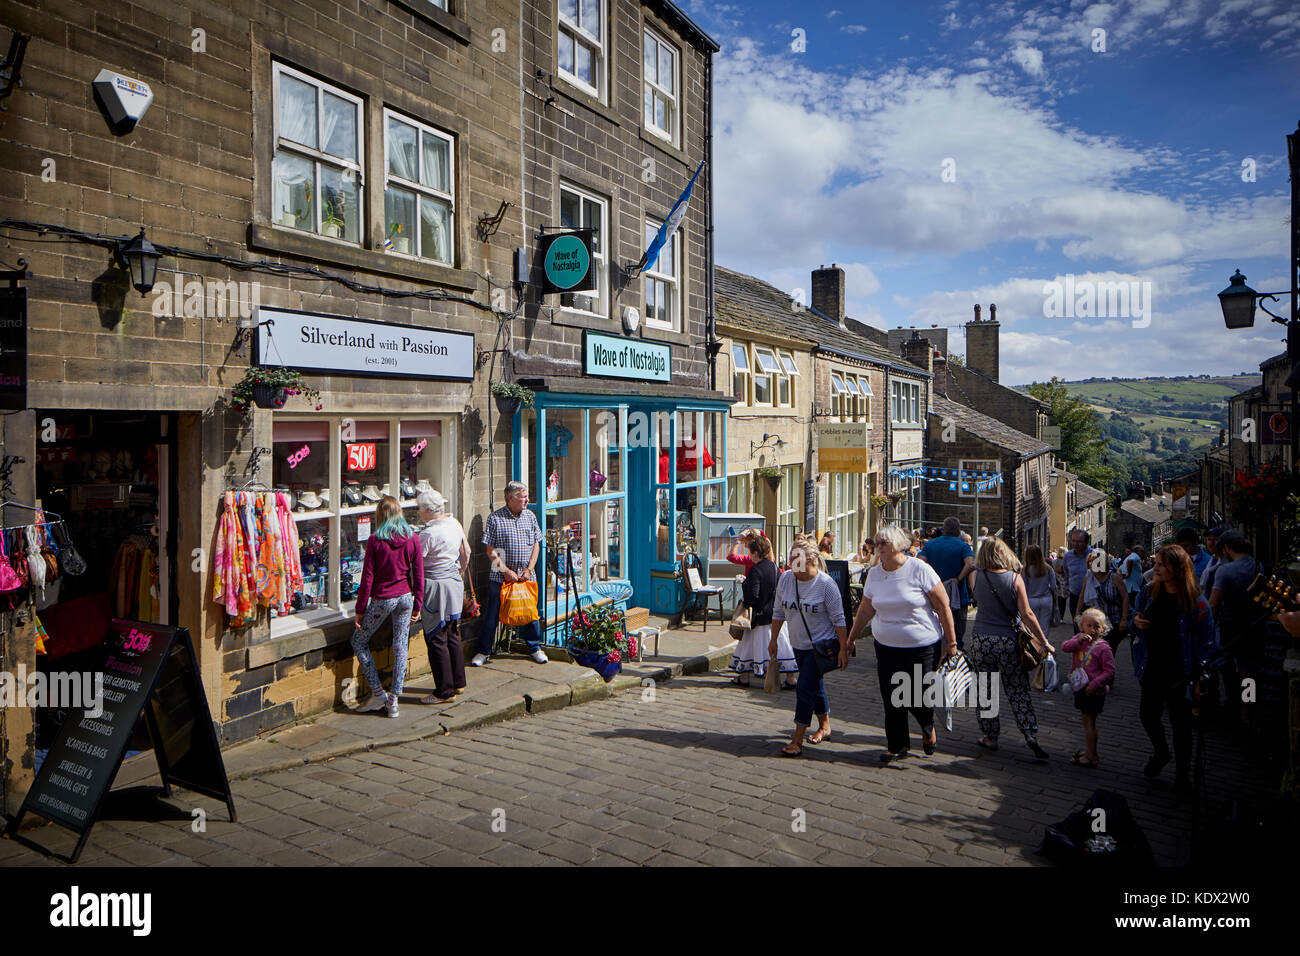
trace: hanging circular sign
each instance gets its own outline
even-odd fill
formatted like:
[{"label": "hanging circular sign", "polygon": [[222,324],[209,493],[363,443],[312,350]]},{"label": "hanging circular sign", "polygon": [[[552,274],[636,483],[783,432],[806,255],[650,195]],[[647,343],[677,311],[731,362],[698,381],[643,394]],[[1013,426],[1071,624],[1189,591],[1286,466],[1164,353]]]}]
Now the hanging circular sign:
[{"label": "hanging circular sign", "polygon": [[564,234],[555,237],[551,240],[543,255],[543,266],[546,279],[551,286],[558,290],[567,291],[578,287],[589,288],[585,283],[590,270],[591,258],[588,246],[580,235]]},{"label": "hanging circular sign", "polygon": [[1268,422],[1270,430],[1275,436],[1285,434],[1288,427],[1288,417],[1285,413],[1279,412],[1275,412],[1270,417]]}]

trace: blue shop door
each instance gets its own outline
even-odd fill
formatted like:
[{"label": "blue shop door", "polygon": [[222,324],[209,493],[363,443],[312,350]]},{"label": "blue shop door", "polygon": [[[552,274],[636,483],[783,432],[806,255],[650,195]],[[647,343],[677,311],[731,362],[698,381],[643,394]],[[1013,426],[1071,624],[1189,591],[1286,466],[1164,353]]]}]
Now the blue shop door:
[{"label": "blue shop door", "polygon": [[628,517],[626,559],[628,576],[635,591],[630,606],[650,607],[652,588],[651,573],[655,550],[655,536],[657,519],[652,489],[649,483],[651,452],[647,447],[631,447],[628,451]]}]

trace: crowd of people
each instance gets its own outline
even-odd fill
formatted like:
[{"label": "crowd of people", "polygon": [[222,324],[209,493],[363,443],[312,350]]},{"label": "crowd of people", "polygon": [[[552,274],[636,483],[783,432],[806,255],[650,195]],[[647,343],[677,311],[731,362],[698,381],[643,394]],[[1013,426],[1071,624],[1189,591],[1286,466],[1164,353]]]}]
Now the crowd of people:
[{"label": "crowd of people", "polygon": [[[748,562],[743,601],[755,623],[739,644],[733,663],[739,685],[748,686],[747,674],[763,675],[771,660],[785,673],[797,673],[793,739],[779,751],[794,758],[831,734],[825,672],[846,665],[869,626],[884,711],[886,747],[879,759],[887,764],[912,755],[909,716],[916,722],[924,754],[934,753],[938,744],[934,709],[921,694],[898,694],[902,675],[929,674],[961,654],[974,674],[994,674],[1016,728],[1036,760],[1050,758],[1040,743],[1026,657],[1039,660],[1057,652],[1048,636],[1053,627],[1069,623],[1072,635],[1060,644],[1069,661],[1062,684],[1080,713],[1084,743],[1070,758],[1078,766],[1093,768],[1100,764],[1098,720],[1115,682],[1136,681],[1139,697],[1139,720],[1152,749],[1144,774],[1155,778],[1173,761],[1176,788],[1189,788],[1193,709],[1215,707],[1222,682],[1224,716],[1249,721],[1253,697],[1239,692],[1261,667],[1262,639],[1258,609],[1247,592],[1259,571],[1250,543],[1239,535],[1212,528],[1203,545],[1195,531],[1185,530],[1149,555],[1136,545],[1115,556],[1093,546],[1087,532],[1073,531],[1068,546],[1046,553],[1034,544],[1018,557],[1006,543],[983,528],[974,542],[954,516],[925,534],[891,525],[866,538],[849,557],[860,564],[861,597],[855,617],[846,625],[841,595],[824,566],[836,554],[833,534],[814,540],[797,535],[784,572],[772,565],[769,542],[757,531],[746,531],[741,540],[758,561]],[[1000,749],[1001,717],[980,713],[978,745],[991,752]],[[815,651],[819,643],[839,644],[833,665]],[[1129,668],[1122,665],[1118,653],[1126,637],[1131,645]],[[1300,612],[1282,623],[1300,633]],[[1164,730],[1167,713],[1173,744]]]}]

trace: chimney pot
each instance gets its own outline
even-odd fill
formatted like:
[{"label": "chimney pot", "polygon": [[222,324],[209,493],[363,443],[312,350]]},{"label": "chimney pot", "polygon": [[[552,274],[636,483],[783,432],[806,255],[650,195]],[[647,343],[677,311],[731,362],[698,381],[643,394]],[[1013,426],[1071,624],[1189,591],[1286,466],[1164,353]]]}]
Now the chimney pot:
[{"label": "chimney pot", "polygon": [[995,304],[990,304],[989,309],[990,314],[989,321],[991,322],[996,321],[996,310],[997,308]]},{"label": "chimney pot", "polygon": [[974,304],[974,321],[978,322],[981,321],[981,306],[978,304]]}]

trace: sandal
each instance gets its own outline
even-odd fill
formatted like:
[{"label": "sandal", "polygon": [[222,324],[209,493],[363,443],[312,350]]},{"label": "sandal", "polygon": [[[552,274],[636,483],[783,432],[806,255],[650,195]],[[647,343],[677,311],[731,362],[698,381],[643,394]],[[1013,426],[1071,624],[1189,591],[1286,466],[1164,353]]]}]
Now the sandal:
[{"label": "sandal", "polygon": [[1072,763],[1077,766],[1093,769],[1098,767],[1100,761],[1094,760],[1088,760],[1081,752],[1075,754],[1072,758]]},{"label": "sandal", "polygon": [[420,698],[419,703],[423,705],[431,705],[445,703],[454,699],[458,694],[454,693],[442,696],[431,693]]},{"label": "sandal", "polygon": [[730,685],[747,688],[751,686],[750,681],[741,681],[739,676],[735,676],[727,683]]},{"label": "sandal", "polygon": [[999,749],[998,744],[994,741],[987,737],[983,737],[977,740],[977,744],[983,749],[996,752]]},{"label": "sandal", "polygon": [[937,745],[937,728],[931,727],[928,734],[923,734],[923,751],[927,756],[935,753]]},{"label": "sandal", "polygon": [[794,745],[788,744],[780,750],[781,757],[796,758],[801,756],[803,748],[800,746],[793,750],[788,749]]},{"label": "sandal", "polygon": [[819,744],[827,739],[831,734],[831,730],[827,728],[824,732],[820,730],[805,738],[805,739],[808,744],[815,745]]}]

